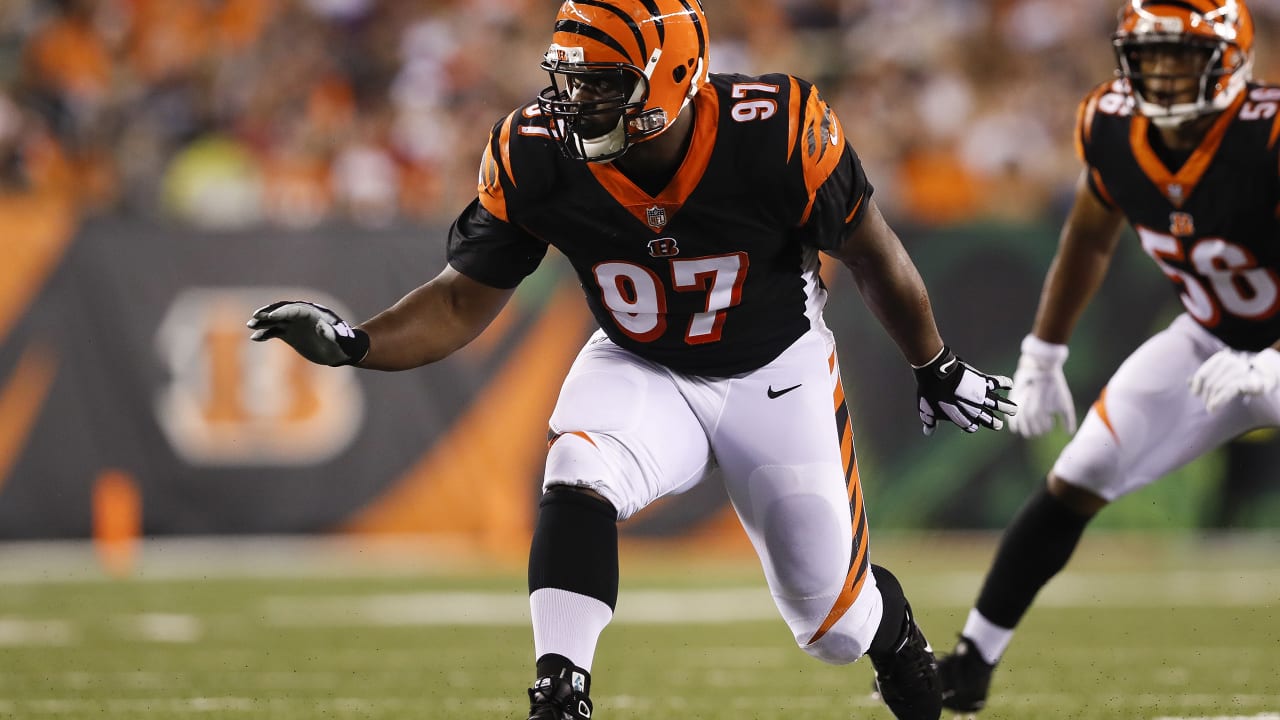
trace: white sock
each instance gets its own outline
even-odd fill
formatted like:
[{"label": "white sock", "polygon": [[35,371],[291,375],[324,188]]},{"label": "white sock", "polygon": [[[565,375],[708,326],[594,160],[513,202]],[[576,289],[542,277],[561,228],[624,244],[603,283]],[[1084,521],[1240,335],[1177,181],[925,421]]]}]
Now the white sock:
[{"label": "white sock", "polygon": [[542,588],[531,594],[530,603],[534,641],[535,659],[551,652],[567,658],[577,666],[590,673],[599,636],[612,617],[612,611],[606,603],[588,596],[560,589]]},{"label": "white sock", "polygon": [[979,613],[977,609],[971,609],[963,630],[962,635],[970,640],[987,663],[993,665],[997,663],[1007,648],[1014,634],[1014,630],[998,626],[988,620]]}]

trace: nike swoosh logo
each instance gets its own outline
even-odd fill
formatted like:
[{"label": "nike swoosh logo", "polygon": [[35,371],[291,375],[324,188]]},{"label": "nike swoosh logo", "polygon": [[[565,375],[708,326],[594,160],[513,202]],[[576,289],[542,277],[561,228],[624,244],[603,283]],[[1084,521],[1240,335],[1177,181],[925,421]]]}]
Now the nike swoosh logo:
[{"label": "nike swoosh logo", "polygon": [[767,394],[770,399],[775,399],[802,386],[802,384],[796,384],[797,385],[775,391],[770,385],[767,391]]},{"label": "nike swoosh logo", "polygon": [[944,375],[950,372],[952,368],[956,364],[957,360],[956,358],[952,358],[947,362],[940,366],[939,367],[939,373]]}]

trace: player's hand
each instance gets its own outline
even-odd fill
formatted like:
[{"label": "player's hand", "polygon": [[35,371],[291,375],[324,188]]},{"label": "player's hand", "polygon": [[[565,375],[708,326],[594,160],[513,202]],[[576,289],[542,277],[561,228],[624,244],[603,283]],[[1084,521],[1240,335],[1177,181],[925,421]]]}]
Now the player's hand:
[{"label": "player's hand", "polygon": [[1268,393],[1280,386],[1280,352],[1269,348],[1257,353],[1224,348],[1213,355],[1203,363],[1190,380],[1191,391],[1203,400],[1208,411],[1214,412],[1238,397],[1243,397],[1247,401],[1250,396]]},{"label": "player's hand", "polygon": [[1019,414],[1009,420],[1010,430],[1023,437],[1033,437],[1046,433],[1054,427],[1056,418],[1061,418],[1063,426],[1069,433],[1075,433],[1077,422],[1073,400],[1063,369],[1068,353],[1067,345],[1049,343],[1029,334],[1022,340],[1021,353],[1013,379],[1013,387],[1008,397],[1019,407]]},{"label": "player's hand", "polygon": [[249,339],[256,341],[264,341],[274,338],[282,339],[301,355],[312,362],[331,366],[352,365],[362,360],[369,350],[369,337],[364,331],[350,327],[342,318],[325,306],[305,301],[279,301],[255,310],[246,326],[254,330]]},{"label": "player's hand", "polygon": [[939,417],[949,420],[968,432],[976,432],[980,426],[998,430],[1004,426],[1000,414],[1011,416],[1017,412],[1016,405],[998,393],[1011,388],[1012,380],[1004,376],[984,374],[960,359],[945,345],[940,354],[924,367],[915,368],[919,412],[925,436],[933,434]]}]

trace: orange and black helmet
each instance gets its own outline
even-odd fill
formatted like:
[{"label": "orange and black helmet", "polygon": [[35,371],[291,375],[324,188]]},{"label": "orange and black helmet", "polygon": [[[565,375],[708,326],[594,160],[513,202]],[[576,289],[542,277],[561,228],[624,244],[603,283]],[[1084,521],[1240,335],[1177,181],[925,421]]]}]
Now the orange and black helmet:
[{"label": "orange and black helmet", "polygon": [[[1129,0],[1121,10],[1113,42],[1118,62],[1118,74],[1128,82],[1137,111],[1159,125],[1172,126],[1201,115],[1222,111],[1231,105],[1250,79],[1253,59],[1254,25],[1244,0]],[[1147,85],[1155,76],[1143,73],[1141,59],[1143,53],[1157,48],[1186,53],[1199,59],[1190,77],[1198,82],[1199,92],[1195,99],[1184,102],[1163,102]]]},{"label": "orange and black helmet", "polygon": [[700,0],[568,0],[559,8],[552,40],[540,66],[550,74],[551,84],[539,94],[539,107],[550,119],[551,131],[570,157],[604,163],[621,155],[631,144],[653,138],[667,129],[707,79],[709,36]]}]

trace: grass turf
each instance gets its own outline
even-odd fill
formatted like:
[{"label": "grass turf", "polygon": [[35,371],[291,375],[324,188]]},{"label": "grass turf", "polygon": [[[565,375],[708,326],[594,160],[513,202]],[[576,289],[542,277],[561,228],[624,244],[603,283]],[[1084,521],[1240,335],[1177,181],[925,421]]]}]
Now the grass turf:
[{"label": "grass turf", "polygon": [[[197,552],[179,574],[150,573],[122,581],[55,569],[7,581],[0,597],[0,718],[366,719],[524,719],[532,653],[522,577],[510,567],[500,571],[366,572],[357,564],[324,572],[236,572],[220,560],[218,573],[203,577]],[[1089,536],[1068,571],[1054,581],[1028,616],[997,675],[986,720],[1214,718],[1280,720],[1280,544],[1273,535],[1223,541],[1190,537],[1119,537]],[[767,591],[750,558],[694,557],[672,566],[669,553],[626,555],[617,621],[605,631],[594,669],[596,715],[607,720],[651,720],[656,717],[746,720],[892,718],[869,693],[871,665],[825,666],[796,649],[783,622],[773,617]],[[876,538],[877,559],[898,572],[936,649],[947,650],[964,619],[993,545],[991,537]],[[231,549],[251,568],[254,552]],[[696,616],[691,622],[672,622],[676,614]]]}]

